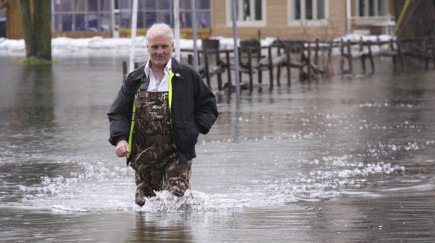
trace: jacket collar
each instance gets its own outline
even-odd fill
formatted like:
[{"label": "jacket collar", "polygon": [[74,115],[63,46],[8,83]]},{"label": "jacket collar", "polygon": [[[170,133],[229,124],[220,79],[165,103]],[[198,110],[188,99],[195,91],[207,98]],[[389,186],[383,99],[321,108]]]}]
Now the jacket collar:
[{"label": "jacket collar", "polygon": [[175,77],[180,79],[184,79],[184,77],[182,75],[183,68],[179,61],[174,58],[170,58],[172,59],[172,65],[171,63],[172,67],[171,68],[173,73]]},{"label": "jacket collar", "polygon": [[[145,77],[145,64],[136,69],[128,75],[128,79],[132,80],[136,80],[141,79],[144,77]],[[174,58],[171,58],[172,63],[171,64],[172,68],[171,66],[172,72],[173,72],[175,77],[182,79],[184,79],[181,73],[183,69],[181,64]]]}]

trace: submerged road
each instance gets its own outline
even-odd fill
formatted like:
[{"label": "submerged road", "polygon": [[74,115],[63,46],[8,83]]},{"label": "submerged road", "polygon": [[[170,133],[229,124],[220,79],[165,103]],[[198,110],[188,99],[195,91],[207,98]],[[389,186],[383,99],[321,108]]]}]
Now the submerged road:
[{"label": "submerged road", "polygon": [[16,57],[0,56],[0,239],[11,242],[83,241],[100,242],[141,242],[145,241],[212,242],[435,242],[435,71],[416,69],[393,73],[388,62],[377,61],[377,73],[371,76],[358,75],[352,78],[333,77],[328,79],[302,83],[294,81],[291,86],[275,87],[271,92],[265,85],[261,93],[256,87],[252,93],[242,92],[240,110],[236,111],[235,94],[218,94],[219,118],[209,134],[200,137],[193,166],[192,191],[179,200],[163,192],[140,208],[134,204],[134,172],[125,165],[125,160],[117,158],[108,142],[108,123],[106,113],[121,84],[122,58],[108,56],[61,58],[60,63],[49,67],[23,67]]}]

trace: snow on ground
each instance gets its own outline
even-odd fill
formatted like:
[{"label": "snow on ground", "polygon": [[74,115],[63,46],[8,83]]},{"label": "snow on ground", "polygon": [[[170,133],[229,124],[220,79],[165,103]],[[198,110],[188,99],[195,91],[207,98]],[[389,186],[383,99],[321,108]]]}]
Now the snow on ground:
[{"label": "snow on ground", "polygon": [[[53,38],[52,43],[53,55],[58,55],[74,53],[104,52],[115,53],[123,53],[128,54],[132,45],[132,42],[130,38],[104,38],[97,36],[90,38],[77,38],[79,39],[63,37]],[[0,54],[14,54],[21,55],[25,53],[25,45],[24,40],[16,40],[0,38]],[[391,39],[391,36],[387,35],[373,36],[353,34],[349,34],[335,39],[337,41],[341,39],[353,41],[365,40],[376,41],[376,40],[387,41]],[[220,49],[233,49],[234,41],[232,38],[218,37],[211,37],[214,39],[220,39]],[[135,49],[138,51],[145,51],[146,47],[146,41],[144,36],[137,36],[135,43]],[[180,39],[180,48],[185,49],[193,49],[193,40],[189,39]],[[261,40],[262,46],[268,46],[277,38],[268,37]],[[197,40],[197,44],[198,48],[201,48],[201,40]]]},{"label": "snow on ground", "polygon": [[[90,38],[74,38],[60,37],[52,39],[52,48],[54,53],[91,51],[112,50],[110,51],[128,52],[132,44],[131,38],[104,38],[97,36]],[[25,45],[24,40],[15,40],[0,38],[0,53],[25,53]],[[215,37],[212,39],[219,39],[220,43],[221,49],[233,49],[233,38]],[[137,36],[135,43],[135,50],[144,50],[146,47],[146,41],[144,36]],[[180,48],[185,49],[193,49],[193,40],[189,39],[180,39]],[[262,45],[265,46],[270,45],[277,38],[266,38],[261,40]],[[197,44],[198,48],[201,48],[201,40],[197,40]]]}]

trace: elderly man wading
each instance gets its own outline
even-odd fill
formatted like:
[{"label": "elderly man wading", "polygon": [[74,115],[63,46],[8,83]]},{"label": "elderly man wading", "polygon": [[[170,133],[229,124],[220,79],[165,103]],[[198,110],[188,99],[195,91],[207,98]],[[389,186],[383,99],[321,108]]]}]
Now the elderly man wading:
[{"label": "elderly man wading", "polygon": [[110,122],[110,135],[109,142],[116,147],[115,151],[118,157],[127,156],[127,162],[135,171],[135,180],[137,187],[135,196],[136,204],[143,206],[145,202],[145,197],[155,197],[155,191],[166,190],[179,197],[184,195],[185,191],[190,188],[190,183],[192,159],[196,157],[195,146],[199,133],[205,134],[209,132],[218,115],[215,96],[210,91],[196,71],[190,66],[180,63],[171,56],[174,48],[173,31],[167,24],[154,24],[146,33],[147,48],[150,57],[146,65],[135,70],[128,75],[112,105],[108,114]]}]

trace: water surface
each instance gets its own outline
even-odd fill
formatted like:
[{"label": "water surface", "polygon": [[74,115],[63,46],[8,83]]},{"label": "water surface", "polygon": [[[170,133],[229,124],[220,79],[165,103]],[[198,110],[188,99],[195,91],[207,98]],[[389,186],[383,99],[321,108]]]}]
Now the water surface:
[{"label": "water surface", "polygon": [[234,94],[218,94],[219,118],[209,134],[200,137],[193,166],[192,190],[179,200],[163,192],[140,208],[134,204],[134,172],[125,165],[125,160],[116,158],[113,147],[108,143],[108,121],[105,115],[121,84],[122,75],[121,58],[109,56],[60,58],[62,63],[46,67],[27,67],[17,64],[18,57],[0,56],[0,237],[6,241],[40,242],[51,241],[140,242],[148,240],[183,242],[215,242],[222,241],[259,242],[269,241],[278,242],[435,242],[435,162],[435,94],[434,71],[418,69],[392,73],[389,60],[378,61],[377,73],[371,76],[361,74],[351,78],[337,76],[312,82],[293,81],[291,87],[285,84],[270,91],[267,85],[250,93],[243,90],[240,110],[236,111]]}]

